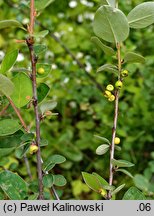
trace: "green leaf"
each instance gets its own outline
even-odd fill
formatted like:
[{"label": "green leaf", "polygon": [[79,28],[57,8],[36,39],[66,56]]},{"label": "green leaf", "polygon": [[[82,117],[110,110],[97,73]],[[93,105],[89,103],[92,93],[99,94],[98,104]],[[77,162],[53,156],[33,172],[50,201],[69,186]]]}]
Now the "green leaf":
[{"label": "green leaf", "polygon": [[16,20],[3,20],[1,21],[0,22],[0,29],[11,27],[17,27],[22,29],[26,31],[27,31],[23,26],[21,23]]},{"label": "green leaf", "polygon": [[96,173],[94,172],[91,174],[93,175],[97,178],[103,188],[104,185],[108,186],[109,185],[107,181],[102,177]]},{"label": "green leaf", "polygon": [[93,37],[91,38],[92,42],[93,42],[100,48],[104,51],[105,54],[110,55],[111,55],[111,56],[115,54],[114,50],[110,47],[105,45],[105,43],[104,45],[98,37]]},{"label": "green leaf", "polygon": [[56,155],[52,155],[50,158],[51,161],[56,164],[60,164],[66,161],[66,158],[61,155],[55,154]]},{"label": "green leaf", "polygon": [[107,138],[99,136],[100,135],[95,135],[93,136],[109,144],[110,145],[111,144],[109,140]]},{"label": "green leaf", "polygon": [[14,85],[12,81],[5,76],[1,74],[0,75],[0,94],[4,95],[8,97],[9,96],[13,93],[14,89]]},{"label": "green leaf", "polygon": [[0,137],[0,147],[2,152],[2,148],[10,148],[15,147],[15,148],[20,145],[21,141],[21,136],[22,138],[23,132],[20,130],[15,133],[13,135]]},{"label": "green leaf", "polygon": [[57,105],[57,102],[55,101],[51,101],[53,100],[41,103],[40,108],[42,115],[47,111],[53,110]]},{"label": "green leaf", "polygon": [[45,165],[43,170],[46,172],[48,172],[55,167],[56,164],[54,163],[49,163],[46,167]]},{"label": "green leaf", "polygon": [[132,178],[133,178],[132,174],[126,170],[124,169],[117,169],[116,172],[121,172],[127,175]]},{"label": "green leaf", "polygon": [[142,3],[137,6],[132,10],[130,12],[130,14],[129,12],[127,19],[128,17],[129,26],[132,28],[144,28],[154,23],[154,2],[146,2]]},{"label": "green leaf", "polygon": [[85,182],[91,189],[97,192],[99,192],[99,191],[101,187],[101,185],[96,176],[92,174],[90,174],[86,172],[82,172],[82,175]]},{"label": "green leaf", "polygon": [[18,73],[12,80],[13,84],[14,82],[15,89],[12,95],[11,94],[11,98],[16,106],[19,108],[25,106],[32,98],[33,93],[32,92],[32,83],[29,77],[24,73]]},{"label": "green leaf", "polygon": [[103,145],[98,146],[96,150],[96,154],[98,155],[102,155],[106,153],[109,149],[109,145],[105,144],[101,144]]},{"label": "green leaf", "polygon": [[123,184],[121,185],[114,190],[111,194],[112,196],[116,194],[125,187],[125,184]]},{"label": "green leaf", "polygon": [[115,146],[115,150],[120,151],[121,151],[121,147],[120,147],[116,145]]},{"label": "green leaf", "polygon": [[135,187],[130,187],[126,192],[123,197],[123,200],[146,200],[146,198],[140,190],[139,190]]},{"label": "green leaf", "polygon": [[25,142],[30,141],[34,139],[34,133],[25,133],[21,138],[22,142]]},{"label": "green leaf", "polygon": [[[37,78],[43,78],[47,76],[48,76],[48,75],[51,71],[51,65],[50,64],[38,63],[37,62],[36,67],[37,75],[36,73]],[[40,68],[44,69],[44,73],[43,74],[39,74],[38,71]]]},{"label": "green leaf", "polygon": [[27,195],[27,185],[25,181],[19,176],[18,175],[13,173],[9,171],[2,171],[0,174],[0,186],[7,196],[12,200],[24,200]]},{"label": "green leaf", "polygon": [[119,73],[116,66],[110,64],[106,64],[102,66],[97,69],[97,72],[103,72],[104,71],[112,73],[116,75],[117,76],[118,76],[118,72]]},{"label": "green leaf", "polygon": [[110,7],[112,6],[101,6],[97,11],[94,18],[94,22],[93,25],[95,34],[99,37],[106,41],[116,43],[124,41],[128,36],[129,34],[129,25],[126,17],[122,11],[116,8]]},{"label": "green leaf", "polygon": [[34,51],[36,55],[38,55],[45,52],[47,49],[46,45],[39,44],[35,44],[34,47]]},{"label": "green leaf", "polygon": [[133,180],[136,187],[144,191],[148,191],[149,186],[149,182],[147,178],[144,177],[144,176],[140,174],[137,174],[135,175]]},{"label": "green leaf", "polygon": [[8,135],[13,134],[21,128],[23,126],[19,125],[19,124],[17,120],[9,119],[2,119],[4,120],[0,120],[0,136],[4,136]]},{"label": "green leaf", "polygon": [[4,58],[2,62],[0,71],[1,73],[5,73],[11,69],[15,63],[17,59],[18,55],[18,50],[14,50],[12,51],[7,53]]},{"label": "green leaf", "polygon": [[41,1],[39,0],[35,0],[35,9],[39,11],[41,11],[51,4],[54,0],[45,0]]},{"label": "green leaf", "polygon": [[29,148],[31,144],[31,142],[24,143],[25,145],[20,148],[19,147],[16,151],[16,157],[20,159],[23,158],[23,157],[29,149]]},{"label": "green leaf", "polygon": [[42,102],[45,98],[49,92],[50,89],[49,86],[44,83],[42,83],[38,86],[37,90],[38,94],[38,103]]},{"label": "green leaf", "polygon": [[34,37],[39,38],[43,38],[50,32],[48,30],[44,30],[40,32],[38,32],[38,33],[33,35]]},{"label": "green leaf", "polygon": [[53,186],[54,180],[54,179],[52,174],[47,174],[49,175],[45,175],[43,178],[43,183],[44,187],[51,188]]},{"label": "green leaf", "polygon": [[135,165],[130,162],[125,160],[120,160],[112,159],[112,163],[114,166],[121,167],[131,167]]},{"label": "green leaf", "polygon": [[61,155],[55,154],[56,155],[49,156],[47,160],[45,161],[43,166],[45,171],[48,171],[53,168],[56,164],[60,164],[66,161],[66,158]]},{"label": "green leaf", "polygon": [[52,175],[53,177],[54,185],[61,187],[62,186],[66,185],[67,182],[64,176],[57,174],[59,175]]},{"label": "green leaf", "polygon": [[114,190],[115,187],[114,186],[110,186],[106,180],[96,173],[94,172],[91,174],[94,175],[97,179],[101,187],[102,188],[106,190],[112,190],[110,191]]},{"label": "green leaf", "polygon": [[48,140],[44,139],[41,139],[40,142],[40,147],[47,146],[48,144]]},{"label": "green leaf", "polygon": [[127,55],[124,56],[124,62],[131,63],[145,63],[145,58],[142,56],[133,52],[129,52],[125,54]]}]

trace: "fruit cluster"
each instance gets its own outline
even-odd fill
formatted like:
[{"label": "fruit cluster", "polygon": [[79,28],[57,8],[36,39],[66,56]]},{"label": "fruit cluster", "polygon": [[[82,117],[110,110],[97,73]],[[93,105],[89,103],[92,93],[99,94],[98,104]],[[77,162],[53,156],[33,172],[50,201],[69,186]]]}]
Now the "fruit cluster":
[{"label": "fruit cluster", "polygon": [[[108,100],[109,101],[111,102],[115,100],[115,96],[114,93],[111,93],[114,91],[114,87],[115,88],[119,90],[122,88],[123,84],[123,82],[119,79],[117,82],[116,80],[115,87],[111,84],[108,84],[106,87],[106,91],[105,89],[104,95]],[[123,70],[121,73],[121,78],[127,77],[128,75],[128,71],[127,70]]]}]

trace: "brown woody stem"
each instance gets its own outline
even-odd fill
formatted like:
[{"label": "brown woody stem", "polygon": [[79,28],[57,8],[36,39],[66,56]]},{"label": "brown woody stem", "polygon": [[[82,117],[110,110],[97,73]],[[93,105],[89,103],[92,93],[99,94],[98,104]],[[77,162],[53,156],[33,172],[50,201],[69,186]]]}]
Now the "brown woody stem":
[{"label": "brown woody stem", "polygon": [[41,154],[40,143],[40,121],[38,107],[37,87],[36,78],[36,69],[37,57],[34,52],[34,46],[33,48],[34,43],[34,39],[32,36],[32,35],[34,31],[35,12],[35,9],[34,0],[31,0],[30,9],[30,23],[29,30],[30,36],[26,39],[27,45],[29,49],[30,54],[30,58],[32,69],[31,80],[32,78],[33,96],[33,103],[35,115],[36,134],[36,145],[38,146],[37,157],[37,169],[39,185],[39,195],[38,199],[40,200],[44,199],[43,192],[43,186],[42,177],[43,179],[42,170]]},{"label": "brown woody stem", "polygon": [[[112,159],[114,159],[115,143],[114,143],[116,135],[117,126],[118,118],[119,102],[119,95],[120,91],[118,90],[116,90],[115,93],[115,100],[114,115],[114,119],[112,131],[112,140],[110,148],[110,161],[109,178],[109,185],[111,186],[113,185],[114,169],[112,163]],[[118,64],[118,68],[119,74],[118,79],[120,80],[121,76],[120,78],[121,66],[121,54],[120,50],[121,48],[119,43],[117,43],[117,52]],[[107,199],[111,199],[112,198],[111,193],[111,191],[109,191],[107,195]]]}]

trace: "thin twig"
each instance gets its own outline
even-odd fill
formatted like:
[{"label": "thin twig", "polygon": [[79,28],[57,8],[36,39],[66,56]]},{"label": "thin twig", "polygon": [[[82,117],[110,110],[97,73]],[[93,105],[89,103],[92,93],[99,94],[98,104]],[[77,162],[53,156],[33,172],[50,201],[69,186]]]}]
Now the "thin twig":
[{"label": "thin twig", "polygon": [[29,163],[29,161],[26,155],[24,155],[24,161],[26,166],[27,172],[31,181],[32,181],[32,175]]},{"label": "thin twig", "polygon": [[[45,199],[44,198],[43,193],[43,183],[42,168],[41,157],[40,138],[40,121],[38,107],[37,87],[36,78],[36,68],[37,58],[34,52],[34,46],[33,48],[34,42],[34,38],[30,35],[26,40],[28,48],[29,48],[31,65],[32,67],[32,72],[31,77],[32,81],[33,93],[33,103],[35,115],[36,134],[36,145],[38,146],[37,157],[37,167],[39,186],[39,195],[38,199],[41,200]],[[34,31],[35,12],[34,0],[31,0],[30,15],[30,33],[31,35]]]},{"label": "thin twig", "polygon": [[4,115],[4,114],[8,108],[10,104],[10,103],[6,105],[0,113],[0,116]]},{"label": "thin twig", "polygon": [[[114,115],[114,119],[112,131],[112,140],[110,148],[110,160],[109,177],[109,185],[112,186],[113,182],[114,171],[112,163],[112,159],[114,159],[115,142],[116,133],[117,127],[118,116],[119,102],[119,92],[121,91],[117,90],[115,92],[115,100]],[[120,80],[121,64],[121,54],[120,50],[121,48],[119,42],[117,45],[117,53],[118,63],[119,79]],[[106,198],[111,199],[111,191],[109,191]]]},{"label": "thin twig", "polygon": [[20,121],[26,132],[28,132],[28,129],[20,113],[20,112],[15,105],[10,97],[8,95],[7,100],[8,98],[9,102],[13,108],[17,115]]},{"label": "thin twig", "polygon": [[[28,128],[25,123],[19,111],[13,102],[10,97],[7,97],[8,101],[9,99],[9,104],[7,105],[11,105],[18,117],[24,129],[27,133],[29,132]],[[27,172],[30,178],[30,180],[32,180],[32,176],[30,168],[28,159],[25,153],[24,158],[25,163],[27,171]]]},{"label": "thin twig", "polygon": [[60,199],[53,185],[51,188],[51,191],[54,195],[56,200],[60,200]]}]

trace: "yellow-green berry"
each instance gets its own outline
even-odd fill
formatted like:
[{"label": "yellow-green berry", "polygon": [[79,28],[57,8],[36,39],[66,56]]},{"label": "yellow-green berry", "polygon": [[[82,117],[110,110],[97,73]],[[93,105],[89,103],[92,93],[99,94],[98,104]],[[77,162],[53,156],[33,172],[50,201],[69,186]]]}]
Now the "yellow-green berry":
[{"label": "yellow-green berry", "polygon": [[45,72],[44,68],[40,67],[39,69],[38,67],[38,71],[37,69],[38,74],[42,75],[42,74],[46,73]]},{"label": "yellow-green berry", "polygon": [[36,153],[38,150],[38,146],[34,144],[31,144],[30,148],[29,149],[29,153],[32,154]]},{"label": "yellow-green berry", "polygon": [[114,86],[112,84],[108,84],[106,88],[106,90],[111,91],[115,90],[114,89]]},{"label": "yellow-green berry", "polygon": [[116,145],[120,144],[120,138],[119,137],[115,137],[114,142],[114,144],[118,144]]},{"label": "yellow-green berry", "polygon": [[122,81],[118,80],[115,84],[115,86],[117,89],[121,89],[123,85]]},{"label": "yellow-green berry", "polygon": [[106,90],[105,89],[104,96],[108,98],[113,94],[109,91],[107,90]]},{"label": "yellow-green berry", "polygon": [[113,102],[115,99],[115,97],[112,93],[110,97],[108,97],[108,101]]},{"label": "yellow-green berry", "polygon": [[128,75],[128,70],[123,70],[121,73],[122,78],[123,77],[127,77]]}]

